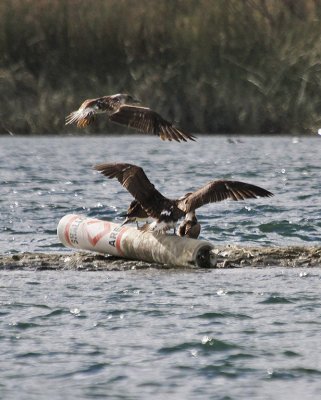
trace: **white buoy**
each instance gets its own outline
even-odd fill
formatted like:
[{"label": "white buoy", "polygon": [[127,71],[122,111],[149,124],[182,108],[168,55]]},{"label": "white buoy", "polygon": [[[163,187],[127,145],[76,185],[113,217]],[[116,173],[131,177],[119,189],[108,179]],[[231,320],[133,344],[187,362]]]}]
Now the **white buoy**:
[{"label": "white buoy", "polygon": [[68,214],[60,220],[57,229],[58,239],[66,246],[103,253],[121,257],[159,263],[174,266],[183,266],[214,267],[216,264],[216,256],[210,251],[214,248],[209,242],[172,235],[168,235],[151,232],[144,232],[129,226],[124,226],[106,221],[86,217],[72,214]]}]

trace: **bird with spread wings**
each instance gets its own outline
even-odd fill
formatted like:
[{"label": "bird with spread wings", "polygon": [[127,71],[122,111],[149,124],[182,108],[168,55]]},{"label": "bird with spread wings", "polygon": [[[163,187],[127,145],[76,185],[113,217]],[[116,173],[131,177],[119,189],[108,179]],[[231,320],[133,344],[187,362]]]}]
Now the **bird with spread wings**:
[{"label": "bird with spread wings", "polygon": [[164,233],[174,227],[174,234],[177,222],[180,218],[185,217],[178,229],[178,236],[186,236],[197,238],[200,232],[200,225],[197,220],[195,210],[200,207],[209,203],[221,201],[229,198],[235,201],[260,197],[270,197],[274,194],[267,190],[255,185],[238,181],[226,180],[213,180],[206,185],[192,193],[187,193],[183,196],[177,199],[169,199],[163,196],[154,186],[150,181],[141,167],[132,164],[122,163],[108,163],[104,164],[95,165],[94,168],[110,179],[116,178],[131,194],[136,199],[135,207],[131,207],[133,210],[130,216],[133,222],[138,214],[141,219],[150,217],[154,219],[152,223],[144,226],[143,229]]},{"label": "bird with spread wings", "polygon": [[190,140],[194,141],[195,137],[191,134],[185,133],[180,130],[157,113],[149,108],[132,105],[141,101],[127,94],[115,94],[117,95],[105,96],[94,99],[85,100],[81,105],[78,110],[74,111],[66,117],[66,125],[76,123],[78,127],[83,128],[94,122],[97,113],[105,113],[108,117],[110,121],[135,129],[143,133],[153,134],[159,136],[162,140],[177,141],[177,142]]}]

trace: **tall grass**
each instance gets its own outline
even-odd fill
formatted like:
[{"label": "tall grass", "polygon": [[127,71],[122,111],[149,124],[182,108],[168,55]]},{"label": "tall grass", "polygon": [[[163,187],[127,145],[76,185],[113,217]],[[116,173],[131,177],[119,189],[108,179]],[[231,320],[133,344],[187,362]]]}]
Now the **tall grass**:
[{"label": "tall grass", "polygon": [[[0,8],[0,133],[10,132],[27,134],[76,132],[77,128],[64,126],[64,116],[79,106],[83,99],[120,92],[128,92],[142,99],[144,104],[155,109],[187,130],[195,132],[286,133],[301,133],[314,131],[320,125],[321,53],[321,2],[316,0],[176,0],[1,0]],[[108,126],[105,118],[101,118],[87,131],[98,132],[115,131],[115,126]]]}]

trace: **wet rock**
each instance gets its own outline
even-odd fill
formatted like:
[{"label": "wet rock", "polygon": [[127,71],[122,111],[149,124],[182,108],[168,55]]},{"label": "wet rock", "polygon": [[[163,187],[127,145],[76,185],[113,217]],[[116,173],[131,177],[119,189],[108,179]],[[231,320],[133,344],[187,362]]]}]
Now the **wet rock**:
[{"label": "wet rock", "polygon": [[[142,261],[123,259],[114,256],[104,255],[86,252],[75,252],[67,254],[44,254],[40,253],[28,254],[17,254],[7,257],[0,257],[0,269],[5,270],[66,270],[89,271],[119,271],[154,268],[167,269],[173,267]],[[321,266],[321,246],[311,247],[298,246],[282,247],[252,247],[228,246],[211,250],[217,259],[216,268],[268,267],[278,266],[287,267],[308,267]],[[185,269],[191,269],[196,267],[182,267]],[[181,270],[183,268],[174,267]]]},{"label": "wet rock", "polygon": [[251,247],[230,246],[222,248],[217,248],[213,250],[217,257],[217,263],[216,267],[221,268],[232,267],[267,267],[271,266],[294,267],[306,267],[321,266],[321,246],[310,247],[300,246],[278,247]]}]

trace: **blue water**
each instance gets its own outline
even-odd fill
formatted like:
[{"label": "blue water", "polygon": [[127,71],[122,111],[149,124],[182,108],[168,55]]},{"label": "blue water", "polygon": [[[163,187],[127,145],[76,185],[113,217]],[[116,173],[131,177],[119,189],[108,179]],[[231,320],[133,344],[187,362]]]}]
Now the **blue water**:
[{"label": "blue water", "polygon": [[70,251],[57,242],[56,229],[60,217],[70,212],[119,221],[123,220],[118,216],[126,210],[133,197],[115,180],[109,180],[92,169],[93,164],[116,161],[133,163],[142,166],[150,179],[164,195],[175,198],[187,192],[196,190],[214,179],[225,178],[245,181],[259,185],[273,192],[276,197],[237,202],[226,201],[204,206],[196,212],[202,225],[201,238],[214,242],[219,245],[234,244],[261,246],[274,245],[320,245],[321,227],[320,196],[321,138],[263,137],[249,137],[237,139],[232,143],[225,137],[200,137],[196,143],[167,143],[153,137],[135,136],[117,137],[82,137],[56,138],[38,137],[30,138],[0,137],[0,171],[1,175],[0,192],[0,244],[1,254],[9,254],[17,252],[55,252]]},{"label": "blue water", "polygon": [[[0,271],[0,399],[6,399],[240,399],[319,399],[321,395],[320,327],[321,323],[320,288],[321,269],[286,269],[277,266],[264,269],[138,271],[116,272],[42,271]],[[103,162],[124,161],[141,165],[153,183],[165,196],[174,197],[199,188],[214,179],[223,178],[242,180],[259,185],[273,192],[276,197],[240,202],[227,201],[202,207],[197,211],[202,227],[201,237],[220,246],[231,244],[262,246],[320,245],[321,222],[320,211],[320,181],[321,153],[320,138],[266,137],[235,138],[232,142],[225,137],[200,137],[197,143],[164,143],[156,138],[137,136],[117,137],[24,138],[0,137],[0,256],[24,252],[67,253],[71,251],[58,243],[56,229],[59,219],[67,213],[75,213],[118,221],[132,198],[117,181],[110,181],[91,169],[92,165]]]}]

